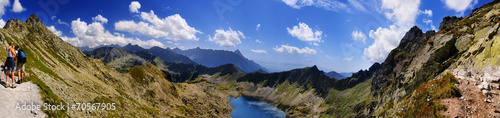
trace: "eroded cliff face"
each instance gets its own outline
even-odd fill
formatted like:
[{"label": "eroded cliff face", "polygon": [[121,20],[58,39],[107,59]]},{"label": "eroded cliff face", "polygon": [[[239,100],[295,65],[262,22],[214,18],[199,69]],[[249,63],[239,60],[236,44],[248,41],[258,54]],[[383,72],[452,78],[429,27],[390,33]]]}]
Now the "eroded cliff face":
[{"label": "eroded cliff face", "polygon": [[[139,66],[132,67],[129,72],[120,73],[100,60],[88,58],[75,47],[65,42],[54,34],[38,19],[36,15],[31,15],[24,23],[18,19],[12,19],[8,21],[3,29],[0,29],[1,47],[7,47],[8,42],[14,42],[15,45],[20,45],[27,54],[28,60],[26,66],[26,70],[29,74],[28,81],[32,81],[39,86],[41,90],[42,100],[46,103],[54,104],[97,103],[116,103],[116,110],[98,110],[90,111],[76,110],[54,111],[43,111],[50,116],[91,117],[230,117],[231,108],[227,94],[219,92],[214,85],[205,83],[188,84],[186,83],[174,83],[170,82],[171,76],[169,72],[161,69],[149,63]],[[5,60],[5,53],[0,53],[1,59]]]},{"label": "eroded cliff face", "polygon": [[[424,33],[416,27],[413,28],[408,31],[398,47],[391,51],[386,60],[381,64],[381,68],[376,71],[370,78],[372,79],[371,90],[372,95],[370,100],[358,105],[358,115],[392,116],[398,115],[403,116],[409,115],[415,112],[428,112],[426,113],[421,113],[423,117],[429,117],[441,115],[447,112],[441,107],[434,107],[433,105],[438,106],[440,101],[446,98],[460,98],[474,102],[489,102],[498,97],[497,91],[500,76],[499,72],[500,64],[500,37],[497,33],[500,22],[500,5],[498,0],[492,2],[474,10],[471,14],[464,18],[448,17],[441,24],[439,32],[429,31]],[[500,114],[493,112],[500,109],[497,107],[490,107],[494,109],[485,110],[485,112],[472,112],[465,114],[444,114],[451,117],[457,116],[464,117],[468,116],[489,117],[500,115]],[[461,94],[446,95],[445,97],[437,97],[441,93],[434,93],[443,89],[450,89],[447,93],[453,93],[459,90]],[[476,83],[479,89],[470,89],[470,87],[459,87],[471,83]],[[436,82],[454,83],[456,87],[437,84]],[[472,98],[469,96],[482,96],[486,99],[480,100],[466,98]],[[473,94],[475,90],[478,92],[483,91],[485,95]],[[425,99],[420,100],[419,94],[426,94]],[[414,108],[430,108],[427,110],[422,110],[418,111]],[[463,105],[462,110],[469,109],[470,106]],[[427,107],[424,105],[416,105],[422,103],[433,107]],[[433,88],[433,86],[439,86],[443,88]]]}]

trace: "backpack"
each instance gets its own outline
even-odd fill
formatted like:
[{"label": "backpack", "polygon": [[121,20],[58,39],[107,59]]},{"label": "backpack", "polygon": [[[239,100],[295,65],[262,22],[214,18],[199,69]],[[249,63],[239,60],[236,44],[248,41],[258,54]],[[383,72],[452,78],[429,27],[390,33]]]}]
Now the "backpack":
[{"label": "backpack", "polygon": [[22,49],[21,48],[18,52],[18,62],[21,63],[25,63],[26,61],[26,55]]}]

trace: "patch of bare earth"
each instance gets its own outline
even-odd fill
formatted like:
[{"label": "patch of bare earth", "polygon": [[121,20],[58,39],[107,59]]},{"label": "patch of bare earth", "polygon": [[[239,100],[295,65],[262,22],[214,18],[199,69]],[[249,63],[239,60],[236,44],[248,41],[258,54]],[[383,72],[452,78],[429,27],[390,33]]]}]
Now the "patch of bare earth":
[{"label": "patch of bare earth", "polygon": [[500,96],[499,98],[500,91],[498,87],[494,87],[489,91],[486,92],[486,95],[478,86],[482,82],[470,79],[458,78],[460,83],[456,85],[463,97],[453,98],[449,98],[441,100],[439,104],[445,105],[447,109],[446,111],[441,111],[440,113],[448,117],[479,117],[483,118],[488,117],[500,117]]}]

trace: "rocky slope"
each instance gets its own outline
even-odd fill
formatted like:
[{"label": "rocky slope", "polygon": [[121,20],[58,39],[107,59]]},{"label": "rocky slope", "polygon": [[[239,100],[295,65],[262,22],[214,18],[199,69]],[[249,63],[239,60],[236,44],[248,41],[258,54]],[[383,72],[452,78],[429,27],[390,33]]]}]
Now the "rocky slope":
[{"label": "rocky slope", "polygon": [[[116,103],[116,110],[93,110],[89,111],[77,110],[51,111],[44,111],[48,116],[93,117],[228,117],[232,109],[229,104],[229,99],[226,94],[220,93],[214,85],[202,82],[194,84],[178,83],[173,83],[167,80],[172,77],[168,72],[148,63],[141,66],[132,67],[127,73],[120,73],[100,60],[88,58],[75,47],[65,42],[54,34],[38,19],[36,15],[31,15],[24,23],[18,19],[12,19],[7,22],[3,29],[0,29],[1,47],[7,47],[7,43],[11,42],[22,47],[27,54],[28,60],[26,67],[26,71],[31,75],[26,79],[39,86],[43,102],[53,104],[66,103],[70,104],[81,103]],[[0,59],[5,60],[5,53],[0,53]]]},{"label": "rocky slope", "polygon": [[143,51],[135,52],[128,51],[120,48],[110,47],[102,47],[93,50],[84,54],[88,57],[102,60],[105,63],[109,66],[113,67],[114,68],[119,72],[127,72],[133,67],[137,65],[143,65],[147,63],[151,63],[159,67],[162,67],[163,60],[151,55],[150,56],[148,52]]},{"label": "rocky slope", "polygon": [[103,62],[121,72],[127,72],[133,67],[139,65],[139,66],[147,63],[151,63],[153,65],[165,70],[168,70],[172,76],[171,81],[176,82],[187,82],[192,81],[201,75],[213,75],[217,73],[220,75],[230,75],[239,73],[244,74],[239,68],[232,64],[228,64],[210,68],[205,66],[191,63],[189,64],[177,62],[168,62],[148,53],[146,49],[143,50],[139,47],[140,50],[136,52],[129,51],[121,48],[113,47],[102,47],[86,53],[87,57],[103,60]]},{"label": "rocky slope", "polygon": [[[371,90],[369,97],[356,105],[353,109],[354,114],[361,116],[382,116],[391,117],[395,116],[408,117],[436,117],[444,115],[450,117],[499,117],[500,115],[497,111],[500,111],[496,104],[499,97],[497,88],[500,77],[500,59],[500,37],[497,33],[500,22],[500,1],[496,0],[492,2],[474,10],[472,13],[464,18],[448,17],[444,18],[437,33],[433,31],[428,31],[424,33],[418,28],[414,27],[408,31],[400,43],[398,47],[392,50],[385,61],[380,64],[380,68],[361,78],[371,79]],[[443,107],[441,104],[449,105]]]}]

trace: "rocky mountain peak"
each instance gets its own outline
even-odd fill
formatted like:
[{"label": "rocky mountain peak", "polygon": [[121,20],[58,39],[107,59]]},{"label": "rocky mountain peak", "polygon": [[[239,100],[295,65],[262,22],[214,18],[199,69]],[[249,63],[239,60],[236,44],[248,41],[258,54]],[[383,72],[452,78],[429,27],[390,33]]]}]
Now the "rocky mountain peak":
[{"label": "rocky mountain peak", "polygon": [[30,16],[26,21],[26,23],[33,26],[35,24],[43,24],[41,20],[34,14],[30,15]]},{"label": "rocky mountain peak", "polygon": [[[25,27],[26,26],[22,24],[26,24],[25,23],[18,19],[10,19],[10,21],[9,19],[3,28],[4,29],[20,29],[21,27]],[[21,28],[23,29],[25,28]]]},{"label": "rocky mountain peak", "polygon": [[440,32],[442,30],[444,30],[449,26],[456,23],[464,18],[461,17],[459,18],[455,16],[449,17],[451,16],[446,16],[446,18],[445,16],[440,24],[439,28]]},{"label": "rocky mountain peak", "polygon": [[413,40],[417,38],[416,37],[422,34],[423,34],[422,30],[416,26],[413,26],[404,36],[402,40],[403,41]]},{"label": "rocky mountain peak", "polygon": [[320,71],[317,67],[316,65],[312,66],[310,69],[310,71],[315,72],[319,72]]},{"label": "rocky mountain peak", "polygon": [[234,51],[234,53],[242,57],[244,57],[240,51],[239,49],[238,49]]}]

